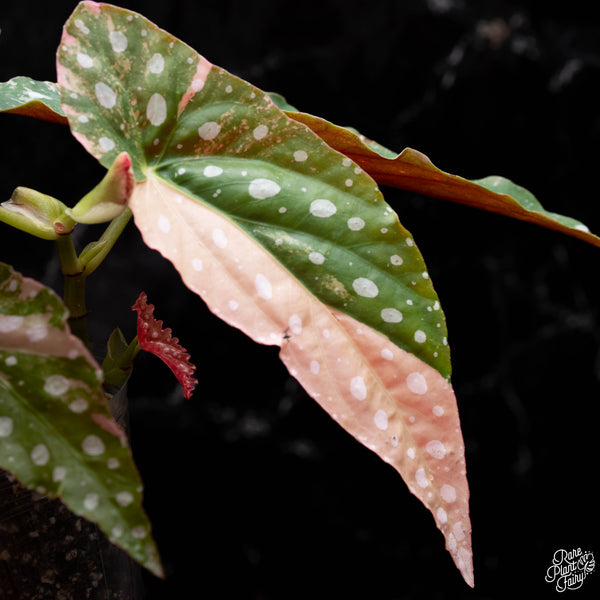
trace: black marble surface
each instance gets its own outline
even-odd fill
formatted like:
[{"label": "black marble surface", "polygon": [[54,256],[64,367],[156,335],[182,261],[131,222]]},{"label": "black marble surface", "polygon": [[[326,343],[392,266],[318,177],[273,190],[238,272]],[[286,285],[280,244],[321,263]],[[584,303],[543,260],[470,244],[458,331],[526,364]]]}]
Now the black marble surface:
[{"label": "black marble surface", "polygon": [[[185,290],[171,266],[143,246],[134,227],[129,228],[106,263],[90,281],[91,328],[99,341],[117,324],[131,337],[136,325],[130,307],[143,288],[156,306],[156,315],[174,330],[197,364],[200,383],[193,398],[186,403],[164,367],[150,356],[141,356],[130,385],[133,450],[146,487],[146,503],[168,574],[164,582],[144,574],[145,598],[230,598],[251,600],[361,598],[372,600],[547,598],[559,595],[543,578],[557,548],[584,548],[600,556],[597,480],[600,382],[599,249],[551,231],[449,203],[384,187],[383,192],[421,249],[448,320],[453,358],[453,380],[461,416],[470,486],[476,587],[472,591],[462,581],[431,518],[394,471],[347,435],[307,396],[279,362],[275,348],[259,347],[209,314],[201,300]],[[219,65],[266,90],[282,92],[297,108],[350,126],[398,152],[407,145],[426,153],[439,168],[470,178],[501,174],[531,190],[547,209],[573,216],[600,233],[597,180],[600,134],[600,23],[590,2],[419,0],[367,2],[335,0],[299,3],[179,0],[151,2],[123,1],[121,5],[139,11]],[[0,198],[8,198],[16,185],[27,185],[73,203],[102,177],[103,170],[61,126],[5,115],[0,117]],[[22,1],[0,6],[0,81],[18,75],[55,80],[54,56],[62,24],[76,3]],[[60,288],[51,244],[1,228],[0,258],[28,275]],[[600,573],[596,570],[571,597],[598,597]],[[92,227],[79,240],[99,235]]]}]

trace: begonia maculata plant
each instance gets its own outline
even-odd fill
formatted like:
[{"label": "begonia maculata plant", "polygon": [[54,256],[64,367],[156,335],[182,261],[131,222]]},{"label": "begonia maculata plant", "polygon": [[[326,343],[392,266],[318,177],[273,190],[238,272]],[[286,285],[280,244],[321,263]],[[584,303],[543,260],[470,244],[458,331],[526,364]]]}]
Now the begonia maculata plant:
[{"label": "begonia maculata plant", "polygon": [[[81,2],[65,25],[57,56],[57,83],[42,82],[19,76],[0,85],[0,110],[66,124],[80,144],[109,170],[103,181],[73,207],[35,190],[20,187],[0,206],[0,220],[37,237],[55,241],[65,279],[64,297],[13,270],[8,264],[0,263],[0,466],[31,489],[61,500],[72,512],[96,523],[110,540],[159,577],[162,573],[161,563],[142,504],[142,487],[123,431],[110,415],[108,399],[127,379],[139,349],[154,353],[169,365],[189,398],[195,385],[194,367],[176,338],[153,317],[154,309],[143,292],[133,306],[138,315],[138,336],[130,342],[115,328],[101,366],[90,352],[86,320],[85,281],[103,261],[132,216],[145,243],[172,263],[186,286],[201,297],[213,313],[260,344],[280,346],[280,357],[291,374],[337,423],[399,472],[409,489],[429,509],[466,584],[474,586],[466,465],[457,405],[451,382],[451,366],[445,317],[421,253],[378,187],[379,183],[458,202],[549,227],[600,247],[600,239],[577,220],[547,212],[530,192],[499,176],[472,181],[440,171],[423,154],[408,148],[398,155],[350,130],[297,110],[276,94],[268,94],[220,68],[138,14],[106,4]],[[77,226],[109,223],[100,238],[77,253],[71,234]]]}]

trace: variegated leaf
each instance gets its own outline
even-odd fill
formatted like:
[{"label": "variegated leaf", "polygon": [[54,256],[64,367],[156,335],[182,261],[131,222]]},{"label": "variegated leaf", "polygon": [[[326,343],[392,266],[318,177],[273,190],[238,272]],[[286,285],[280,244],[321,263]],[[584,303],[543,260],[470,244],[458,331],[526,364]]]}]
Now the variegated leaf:
[{"label": "variegated leaf", "polygon": [[110,540],[156,574],[161,574],[161,567],[151,534],[149,522],[142,508],[142,488],[123,430],[112,420],[102,389],[102,370],[80,340],[70,333],[67,323],[67,311],[62,302],[52,291],[32,279],[23,277],[0,262],[0,466],[15,475],[27,487],[52,497],[59,497],[70,510],[98,524]]},{"label": "variegated leaf", "polygon": [[281,346],[281,358],[307,391],[345,428],[399,471],[413,492],[431,509],[453,557],[469,585],[473,582],[464,451],[453,390],[449,384],[450,365],[444,318],[420,253],[374,183],[355,162],[334,151],[306,127],[286,117],[262,91],[212,65],[193,50],[135,13],[90,2],[81,3],[66,25],[58,56],[58,76],[65,110],[75,137],[107,167],[119,152],[129,151],[138,182],[129,205],[146,243],[173,262],[187,286],[202,297],[213,312],[260,343]]},{"label": "variegated leaf", "polygon": [[66,124],[67,120],[62,110],[60,102],[60,94],[56,85],[50,82],[34,80],[28,77],[19,76],[5,82],[0,83],[0,112],[19,114],[57,123]]}]

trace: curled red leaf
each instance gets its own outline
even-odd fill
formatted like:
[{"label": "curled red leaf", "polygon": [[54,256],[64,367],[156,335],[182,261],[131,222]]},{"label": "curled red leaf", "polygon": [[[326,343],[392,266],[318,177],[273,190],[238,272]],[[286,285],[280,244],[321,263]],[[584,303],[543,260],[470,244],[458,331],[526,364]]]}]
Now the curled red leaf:
[{"label": "curled red leaf", "polygon": [[138,313],[137,322],[137,335],[140,348],[157,356],[169,367],[183,388],[184,398],[189,399],[198,381],[192,376],[196,368],[189,360],[189,353],[179,343],[179,339],[172,336],[171,328],[163,329],[163,322],[156,319],[153,314],[155,306],[147,302],[147,294],[143,291],[132,308]]}]

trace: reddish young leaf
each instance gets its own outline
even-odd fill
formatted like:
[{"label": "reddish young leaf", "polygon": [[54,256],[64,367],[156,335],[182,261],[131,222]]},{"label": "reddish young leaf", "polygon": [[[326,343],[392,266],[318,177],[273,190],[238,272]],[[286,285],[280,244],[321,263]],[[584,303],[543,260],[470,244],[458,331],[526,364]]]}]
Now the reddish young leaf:
[{"label": "reddish young leaf", "polygon": [[197,382],[193,375],[196,368],[189,360],[189,354],[179,343],[178,338],[172,337],[172,332],[170,328],[163,329],[163,322],[158,320],[153,315],[155,306],[147,303],[147,295],[143,291],[132,308],[138,313],[137,326],[138,343],[141,349],[157,356],[168,366],[182,386],[185,399],[189,399]]},{"label": "reddish young leaf", "polygon": [[309,127],[330,146],[353,160],[378,183],[452,201],[542,226],[580,239],[596,246],[600,246],[600,238],[590,232],[587,226],[573,218],[546,211],[532,193],[503,177],[492,176],[477,180],[469,180],[441,171],[423,154],[408,147],[398,155],[350,129],[337,126],[323,119],[304,113],[290,111],[285,114]]}]

